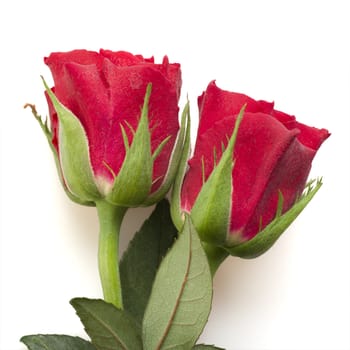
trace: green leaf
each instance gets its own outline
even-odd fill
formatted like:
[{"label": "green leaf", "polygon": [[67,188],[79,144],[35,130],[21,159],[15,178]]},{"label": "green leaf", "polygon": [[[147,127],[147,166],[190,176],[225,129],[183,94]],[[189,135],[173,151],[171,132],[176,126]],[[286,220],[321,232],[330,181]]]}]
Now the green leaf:
[{"label": "green leaf", "polygon": [[186,216],[183,231],[169,252],[163,260],[157,273],[150,298],[143,321],[143,344],[145,350],[166,349],[170,348],[183,349],[191,349],[201,333],[207,321],[211,306],[212,294],[212,283],[210,270],[206,256],[190,218]]},{"label": "green leaf", "polygon": [[123,293],[123,300],[124,308],[131,313],[136,320],[141,324],[146,306],[150,295],[154,279],[159,265],[166,253],[173,243],[177,235],[177,231],[172,222],[169,211],[169,202],[165,199],[158,204],[151,215],[144,223],[141,228],[135,235],[123,257],[120,263],[120,270],[121,282]]},{"label": "green leaf", "polygon": [[197,345],[196,345],[191,349],[202,350],[211,350],[209,349],[218,350],[225,350],[225,349],[217,347],[213,345],[199,344]]},{"label": "green leaf", "polygon": [[87,136],[83,127],[80,121],[73,113],[60,103],[43,78],[43,80],[46,90],[57,113],[59,121],[59,158],[64,180],[69,190],[82,201],[93,201],[102,197],[95,183],[95,179],[90,161],[89,148]]},{"label": "green leaf", "polygon": [[66,335],[45,335],[40,334],[36,335],[30,335],[22,337],[21,340],[28,348],[30,350],[96,350],[94,346],[89,342],[83,339],[78,337],[74,337]]},{"label": "green leaf", "polygon": [[223,153],[218,165],[214,168],[208,179],[204,184],[195,202],[191,211],[191,217],[196,228],[202,240],[211,244],[222,245],[226,240],[229,229],[231,214],[231,206],[233,186],[232,181],[232,172],[234,164],[233,159],[233,153],[239,127],[241,121],[245,110],[245,104],[240,111],[235,124],[235,127],[226,149]]},{"label": "green leaf", "polygon": [[97,350],[141,350],[142,346],[140,330],[136,323],[131,316],[124,311],[116,308],[114,305],[107,303],[102,300],[96,300],[84,298],[76,298],[70,301],[72,305],[75,309],[93,343]]},{"label": "green leaf", "polygon": [[126,155],[122,166],[117,176],[114,181],[113,188],[106,198],[109,201],[113,204],[120,206],[125,206],[129,207],[138,206],[144,202],[148,195],[152,185],[153,163],[151,149],[151,137],[149,129],[148,116],[148,106],[152,85],[148,84],[143,106],[140,120],[131,145],[126,147]]},{"label": "green leaf", "polygon": [[[322,185],[322,179],[317,181],[317,183],[313,188],[313,181],[308,184],[307,185],[305,192],[301,198],[296,202],[292,208],[282,215],[279,208],[277,211],[275,219],[252,239],[236,246],[230,247],[226,247],[227,251],[232,255],[249,259],[258,257],[272,247],[272,246],[282,234],[297,217],[311,200],[320,188]],[[281,197],[278,206],[281,207]]]}]

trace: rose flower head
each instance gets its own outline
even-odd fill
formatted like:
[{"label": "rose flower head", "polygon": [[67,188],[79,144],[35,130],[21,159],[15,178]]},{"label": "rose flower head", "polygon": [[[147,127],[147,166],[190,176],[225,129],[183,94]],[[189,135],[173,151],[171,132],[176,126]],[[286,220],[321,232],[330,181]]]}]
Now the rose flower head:
[{"label": "rose flower head", "polygon": [[168,191],[172,183],[181,154],[181,142],[176,142],[179,131],[178,107],[181,85],[181,73],[179,63],[170,64],[166,56],[161,64],[155,64],[153,58],[148,59],[122,51],[116,52],[104,50],[97,52],[82,50],[75,50],[70,52],[52,53],[44,59],[53,74],[54,86],[51,90],[45,83],[50,115],[51,128],[39,120],[48,138],[55,157],[62,184],[70,198],[81,204],[93,205],[96,200],[102,199],[115,205],[129,207],[152,204],[160,200]]},{"label": "rose flower head", "polygon": [[204,93],[198,98],[199,112],[199,127],[193,156],[188,162],[187,172],[182,161],[175,187],[172,213],[175,223],[180,227],[184,212],[190,214],[193,222],[203,242],[224,249],[232,255],[248,258],[259,256],[272,246],[277,239],[310,201],[321,185],[321,181],[307,184],[307,180],[313,158],[324,140],[330,135],[327,130],[314,128],[300,123],[292,116],[274,109],[274,104],[264,101],[257,101],[245,95],[222,90],[216,86],[215,82],[211,82]]}]

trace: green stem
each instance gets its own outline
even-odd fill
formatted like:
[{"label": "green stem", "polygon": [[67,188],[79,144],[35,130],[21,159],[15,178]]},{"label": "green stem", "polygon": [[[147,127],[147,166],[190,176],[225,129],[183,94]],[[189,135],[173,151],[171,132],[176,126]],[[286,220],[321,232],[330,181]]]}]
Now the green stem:
[{"label": "green stem", "polygon": [[226,258],[229,254],[227,251],[222,248],[211,245],[205,242],[202,242],[202,245],[207,256],[212,276],[213,277],[221,264]]},{"label": "green stem", "polygon": [[105,301],[113,304],[117,307],[123,309],[122,294],[119,271],[119,234],[122,221],[127,209],[127,208],[115,206],[105,201],[97,201],[96,206],[98,213],[100,228],[99,240],[98,257],[99,270],[102,287]]}]

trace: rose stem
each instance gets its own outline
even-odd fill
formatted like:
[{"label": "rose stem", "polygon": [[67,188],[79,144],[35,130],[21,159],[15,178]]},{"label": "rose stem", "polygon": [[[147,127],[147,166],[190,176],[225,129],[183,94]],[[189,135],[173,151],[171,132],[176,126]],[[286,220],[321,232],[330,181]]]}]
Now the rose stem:
[{"label": "rose stem", "polygon": [[115,206],[105,201],[97,201],[96,204],[100,227],[99,239],[98,258],[99,270],[102,287],[105,301],[113,304],[117,307],[121,309],[123,308],[122,295],[119,270],[119,234],[122,221],[127,209],[127,208]]}]

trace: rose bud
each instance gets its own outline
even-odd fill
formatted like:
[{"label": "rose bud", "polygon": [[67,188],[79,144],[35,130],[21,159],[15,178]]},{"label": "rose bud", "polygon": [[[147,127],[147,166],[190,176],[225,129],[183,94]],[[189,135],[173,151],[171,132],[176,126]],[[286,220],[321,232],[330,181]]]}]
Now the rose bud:
[{"label": "rose bud", "polygon": [[48,138],[56,159],[56,163],[62,182],[69,197],[80,204],[93,205],[95,201],[103,199],[114,205],[129,207],[152,204],[160,200],[168,191],[173,181],[181,155],[183,130],[179,134],[178,107],[181,85],[181,73],[179,63],[170,64],[166,56],[161,64],[155,64],[153,58],[148,59],[125,52],[75,50],[67,53],[53,53],[44,59],[53,74],[54,88],[50,89],[45,84],[50,113],[51,129],[38,118]]},{"label": "rose bud", "polygon": [[[198,98],[199,112],[199,127],[193,156],[188,163],[189,167],[186,172],[186,155],[182,159],[173,195],[172,217],[177,226],[181,226],[184,212],[189,213],[205,247],[214,260],[229,254],[246,258],[257,257],[271,247],[278,238],[304,208],[321,186],[320,180],[315,184],[306,184],[312,160],[324,140],[330,135],[327,130],[314,128],[297,122],[294,117],[274,109],[274,104],[263,101],[257,101],[245,95],[221,90],[212,81],[205,92]],[[187,137],[186,146],[188,152],[189,142]],[[212,247],[220,247],[221,253]]]}]

